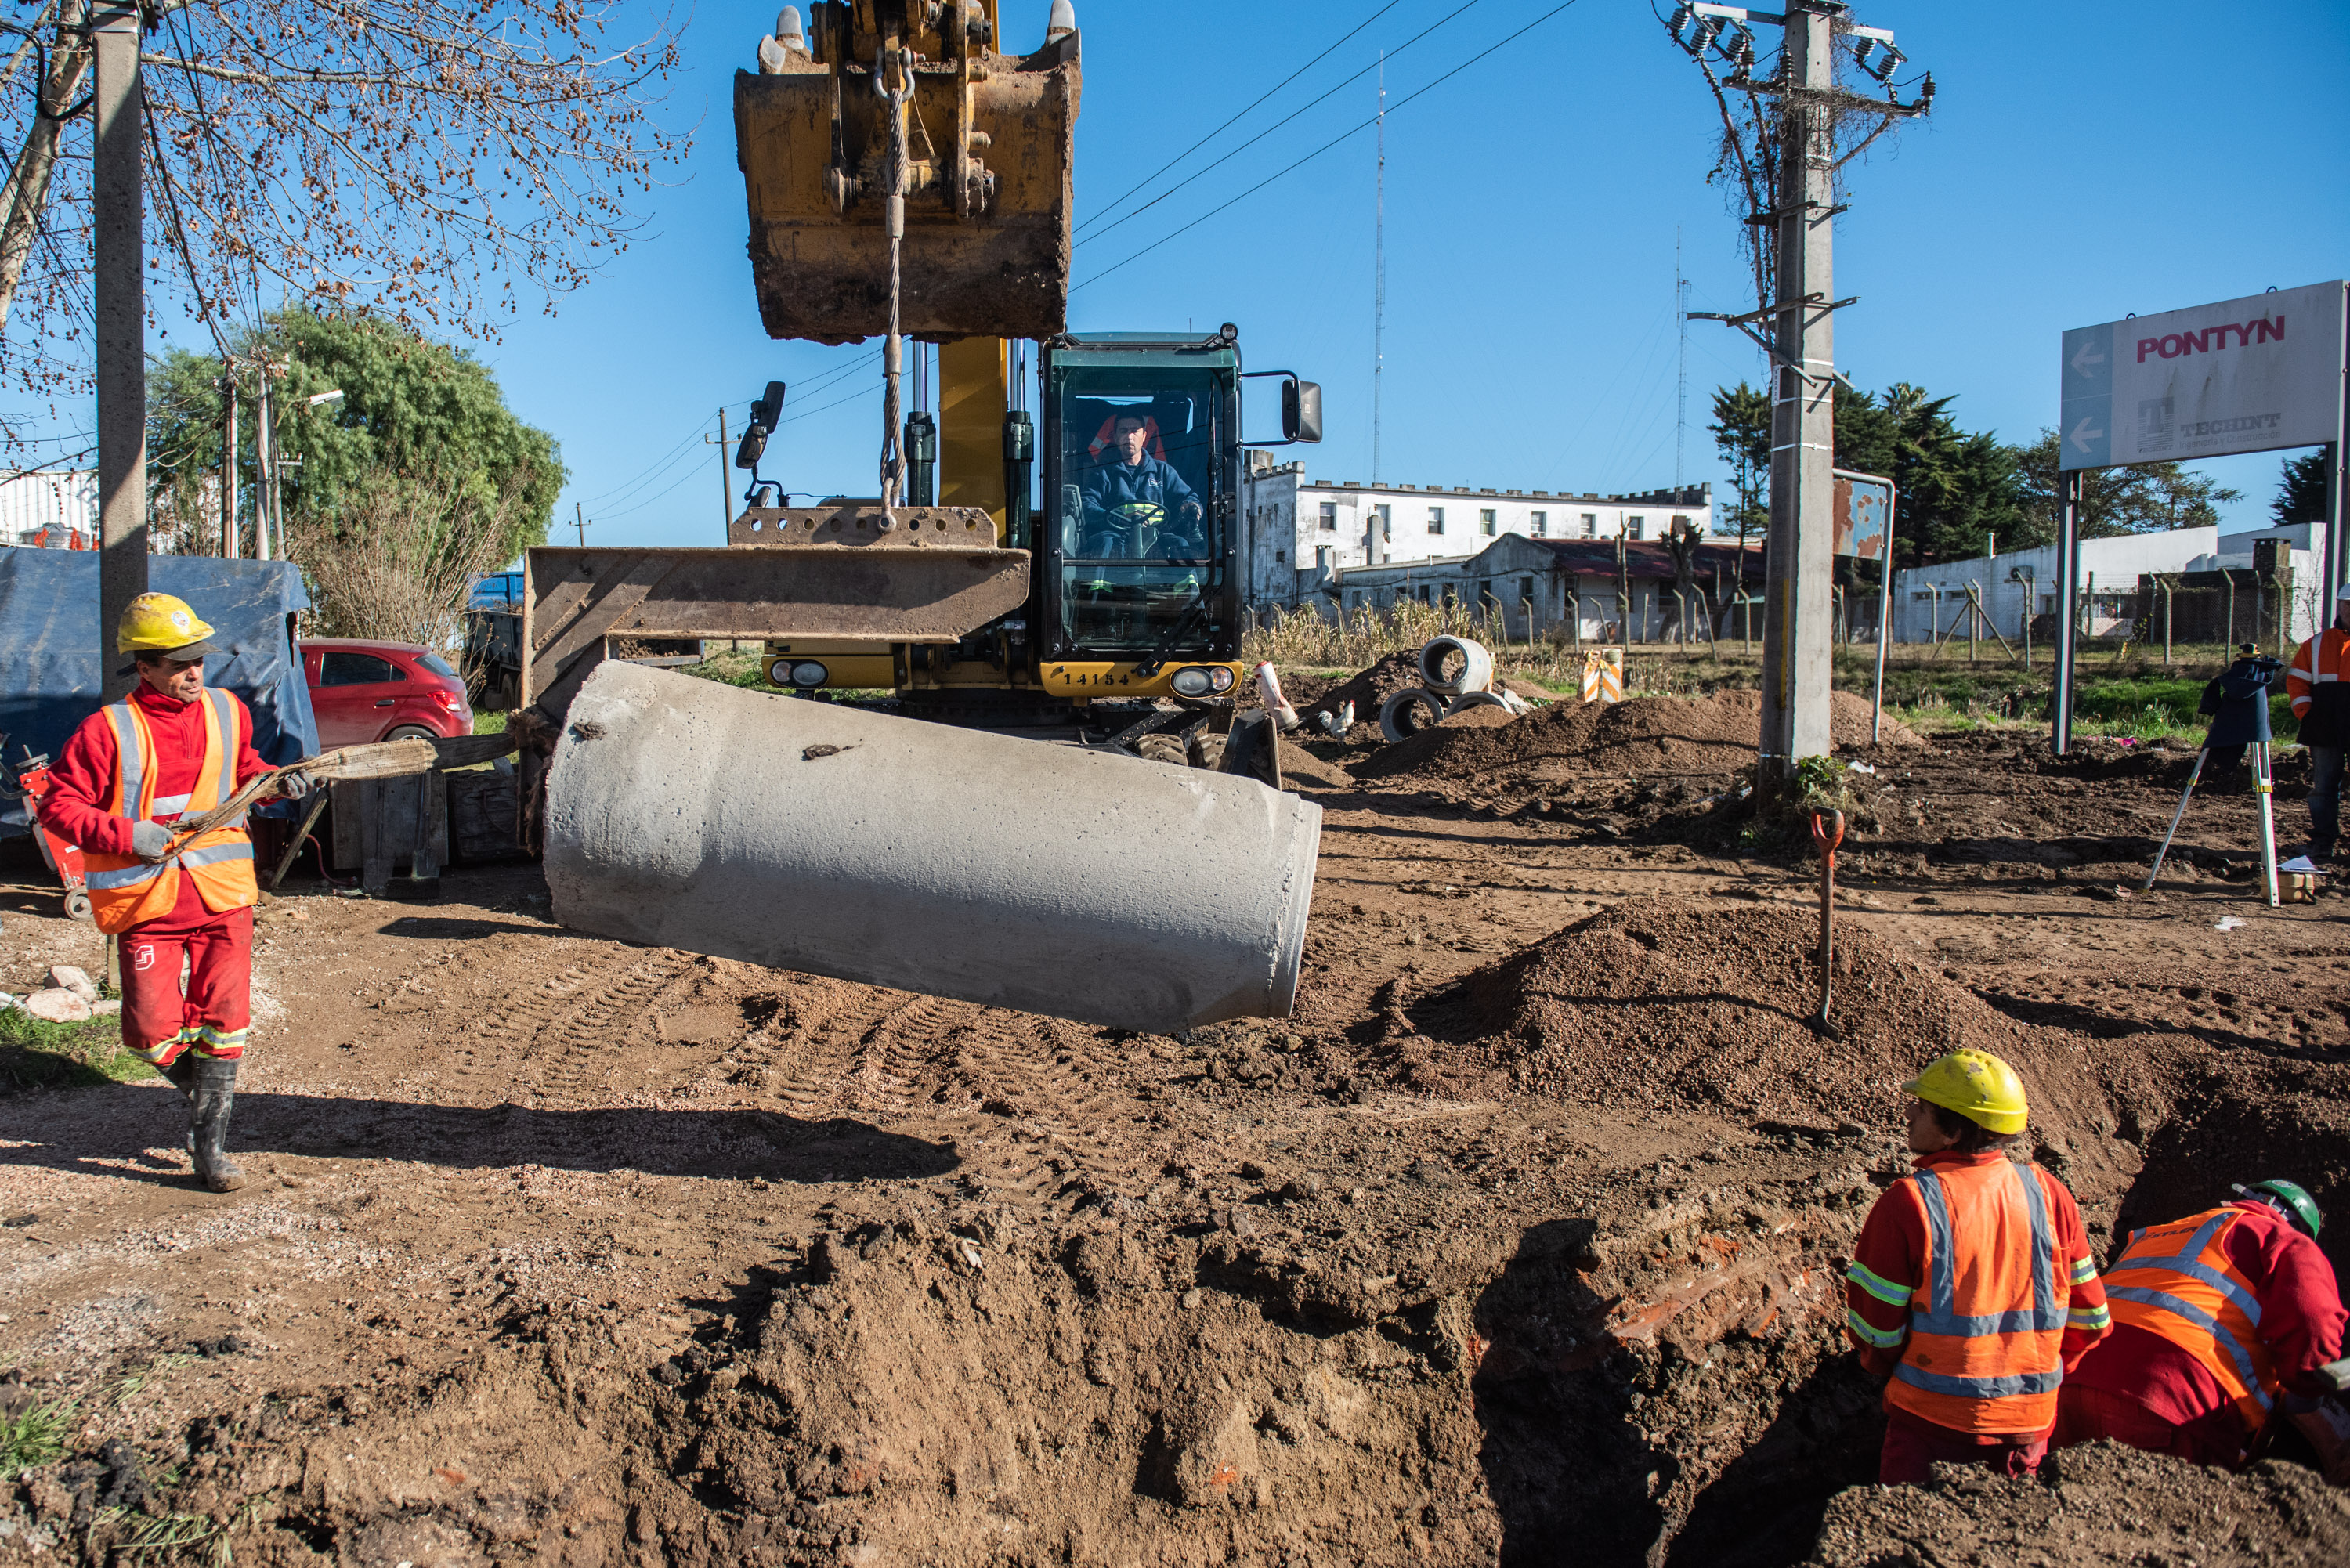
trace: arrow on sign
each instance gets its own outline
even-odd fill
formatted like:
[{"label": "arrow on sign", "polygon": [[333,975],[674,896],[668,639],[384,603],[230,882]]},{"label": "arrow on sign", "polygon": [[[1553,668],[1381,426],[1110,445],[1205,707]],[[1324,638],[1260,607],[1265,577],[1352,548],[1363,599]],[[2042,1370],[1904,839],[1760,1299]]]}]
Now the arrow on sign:
[{"label": "arrow on sign", "polygon": [[2106,362],[2106,356],[2095,351],[2093,343],[2084,340],[2070,363],[2076,373],[2085,375],[2089,373],[2089,367]]},{"label": "arrow on sign", "polygon": [[2074,444],[2085,452],[2089,449],[2090,441],[2105,437],[2106,431],[2101,428],[2090,429],[2090,417],[2085,417],[2071,431],[2068,438]]}]

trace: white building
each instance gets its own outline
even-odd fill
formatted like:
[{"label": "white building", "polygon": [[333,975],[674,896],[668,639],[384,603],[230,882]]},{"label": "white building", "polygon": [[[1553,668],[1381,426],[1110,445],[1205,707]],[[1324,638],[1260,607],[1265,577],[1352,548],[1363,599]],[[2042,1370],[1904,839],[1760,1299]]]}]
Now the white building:
[{"label": "white building", "polygon": [[96,471],[65,471],[0,472],[0,545],[67,548],[95,548],[99,532],[99,500]]},{"label": "white building", "polygon": [[1315,597],[1333,574],[1347,568],[1471,557],[1507,535],[1538,539],[1660,541],[1676,522],[1686,522],[1700,535],[1711,533],[1711,484],[1618,495],[1307,480],[1302,462],[1276,462],[1270,452],[1251,451],[1242,499],[1252,542],[1243,594],[1253,607],[1294,606]]},{"label": "white building", "polygon": [[[2118,636],[2147,610],[2139,601],[2140,578],[2193,573],[2239,574],[2247,630],[2256,616],[2267,638],[2275,636],[2274,619],[2259,610],[2264,573],[2291,571],[2288,637],[2305,639],[2320,621],[2316,586],[2322,574],[2316,524],[2222,534],[2213,526],[2082,540],[2081,589],[2087,609],[2082,629],[2092,637]],[[1962,637],[1970,588],[1973,588],[1992,625],[2009,639],[2021,639],[2024,615],[2052,615],[2058,610],[2055,547],[2051,545],[1897,571],[1891,609],[1895,642],[1926,642],[1954,626]],[[1855,626],[1873,626],[1875,607],[1852,607]]]}]

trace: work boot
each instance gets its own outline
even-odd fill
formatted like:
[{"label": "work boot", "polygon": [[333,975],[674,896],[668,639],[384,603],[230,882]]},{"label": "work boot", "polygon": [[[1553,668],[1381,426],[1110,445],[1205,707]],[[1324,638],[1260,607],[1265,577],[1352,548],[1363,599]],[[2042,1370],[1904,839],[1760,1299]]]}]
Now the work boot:
[{"label": "work boot", "polygon": [[197,1054],[192,1049],[185,1050],[168,1066],[161,1069],[161,1075],[182,1093],[190,1108],[190,1127],[186,1141],[186,1149],[192,1161],[196,1147],[195,1116]]},{"label": "work boot", "polygon": [[196,1173],[211,1192],[222,1193],[236,1190],[245,1183],[243,1171],[226,1156],[225,1146],[238,1067],[236,1058],[198,1057],[193,1104],[194,1159]]}]

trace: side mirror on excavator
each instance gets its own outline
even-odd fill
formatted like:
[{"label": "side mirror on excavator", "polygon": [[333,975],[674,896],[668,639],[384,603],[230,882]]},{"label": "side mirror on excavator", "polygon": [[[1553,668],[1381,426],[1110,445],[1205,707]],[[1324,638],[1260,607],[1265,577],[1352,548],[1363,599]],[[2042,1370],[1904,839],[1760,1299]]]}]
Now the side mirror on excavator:
[{"label": "side mirror on excavator", "polygon": [[1322,438],[1321,391],[1319,384],[1293,379],[1284,383],[1283,390],[1283,427],[1284,440],[1300,442],[1318,442]]},{"label": "side mirror on excavator", "polygon": [[772,381],[767,384],[764,396],[754,401],[734,460],[735,467],[754,472],[764,453],[767,439],[779,423],[785,396],[785,382]]},{"label": "side mirror on excavator", "polygon": [[1273,378],[1281,379],[1282,437],[1276,441],[1246,440],[1245,444],[1255,447],[1318,442],[1322,438],[1321,389],[1318,383],[1302,380],[1294,372],[1284,371],[1243,372],[1242,379]]}]

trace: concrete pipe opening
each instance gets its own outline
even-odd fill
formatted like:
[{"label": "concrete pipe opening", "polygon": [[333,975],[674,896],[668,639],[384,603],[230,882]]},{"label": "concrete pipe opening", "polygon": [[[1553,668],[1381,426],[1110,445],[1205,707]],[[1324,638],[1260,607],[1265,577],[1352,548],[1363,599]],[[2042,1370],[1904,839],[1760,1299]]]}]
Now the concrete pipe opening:
[{"label": "concrete pipe opening", "polygon": [[1390,744],[1440,723],[1445,712],[1445,698],[1420,688],[1414,688],[1391,694],[1381,705],[1379,722],[1383,735]]},{"label": "concrete pipe opening", "polygon": [[1419,662],[1423,683],[1430,691],[1448,696],[1487,690],[1493,679],[1493,663],[1490,651],[1475,639],[1446,635],[1429,640],[1420,649]]},{"label": "concrete pipe opening", "polygon": [[1320,807],[1244,778],[754,692],[613,660],[599,667],[574,700],[549,772],[545,864],[558,922],[598,935],[1148,1033],[1168,1033],[1242,1016],[1286,1017],[1294,1001],[1318,846]]}]

